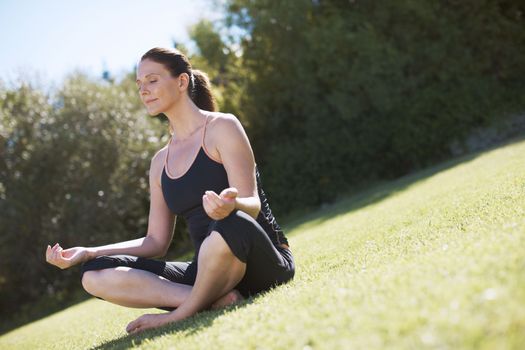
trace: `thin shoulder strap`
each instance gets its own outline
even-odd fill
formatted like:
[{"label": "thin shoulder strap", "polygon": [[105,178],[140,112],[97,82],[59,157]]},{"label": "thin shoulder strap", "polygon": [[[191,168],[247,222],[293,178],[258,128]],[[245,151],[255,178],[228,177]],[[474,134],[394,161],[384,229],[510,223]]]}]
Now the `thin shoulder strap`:
[{"label": "thin shoulder strap", "polygon": [[201,142],[201,146],[205,149],[206,149],[204,141],[205,140],[206,130],[210,115],[207,115],[206,118],[204,126],[203,134]]},{"label": "thin shoulder strap", "polygon": [[167,167],[167,165],[169,154],[169,149],[172,141],[173,135],[171,135],[166,146],[167,146],[166,155],[164,161],[164,167],[167,173],[169,171]]}]

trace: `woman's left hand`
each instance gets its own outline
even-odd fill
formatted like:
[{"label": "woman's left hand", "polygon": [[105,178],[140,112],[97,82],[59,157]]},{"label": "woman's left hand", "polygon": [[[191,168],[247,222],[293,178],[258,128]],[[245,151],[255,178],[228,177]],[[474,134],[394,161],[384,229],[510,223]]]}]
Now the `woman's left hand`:
[{"label": "woman's left hand", "polygon": [[141,332],[145,330],[159,327],[169,323],[170,321],[168,317],[169,313],[165,313],[161,314],[145,314],[141,316],[127,325],[126,330],[129,334],[133,334]]},{"label": "woman's left hand", "polygon": [[203,206],[206,212],[209,217],[215,220],[220,220],[226,217],[235,209],[236,203],[236,199],[238,192],[236,188],[232,187],[224,189],[218,196],[214,191],[206,191],[203,197]]}]

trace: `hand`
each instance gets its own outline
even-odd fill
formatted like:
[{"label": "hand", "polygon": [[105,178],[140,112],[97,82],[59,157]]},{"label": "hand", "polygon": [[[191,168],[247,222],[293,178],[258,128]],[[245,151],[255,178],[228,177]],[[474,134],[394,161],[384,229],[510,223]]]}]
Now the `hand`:
[{"label": "hand", "polygon": [[80,247],[76,247],[64,250],[58,243],[51,248],[48,244],[46,252],[46,261],[51,264],[56,266],[62,269],[65,269],[90,259],[90,253],[88,248]]},{"label": "hand", "polygon": [[215,220],[220,220],[226,217],[235,209],[236,203],[235,199],[237,198],[238,192],[236,188],[230,187],[222,191],[220,195],[218,195],[213,191],[206,191],[203,197],[203,206],[206,212],[209,217]]},{"label": "hand", "polygon": [[161,314],[145,314],[141,316],[127,325],[126,330],[129,334],[133,334],[141,332],[147,329],[151,329],[156,328],[169,323],[170,321],[169,316],[168,318],[169,313],[165,313]]}]

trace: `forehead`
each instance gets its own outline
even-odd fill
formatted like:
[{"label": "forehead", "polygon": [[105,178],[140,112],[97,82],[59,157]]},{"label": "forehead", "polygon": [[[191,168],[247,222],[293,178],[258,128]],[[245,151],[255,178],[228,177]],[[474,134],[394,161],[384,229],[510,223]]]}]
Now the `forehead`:
[{"label": "forehead", "polygon": [[161,64],[148,59],[147,59],[140,61],[137,67],[136,76],[137,80],[138,80],[142,79],[151,74],[164,75],[169,74],[168,70]]}]

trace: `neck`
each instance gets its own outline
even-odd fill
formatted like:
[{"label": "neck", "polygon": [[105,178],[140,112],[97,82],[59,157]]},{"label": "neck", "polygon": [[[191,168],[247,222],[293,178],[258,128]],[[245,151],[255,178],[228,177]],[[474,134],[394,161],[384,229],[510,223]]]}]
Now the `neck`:
[{"label": "neck", "polygon": [[164,113],[168,119],[175,138],[179,140],[183,140],[192,135],[193,132],[202,125],[206,117],[194,103],[188,98],[183,99],[175,106],[174,106],[169,110]]}]

